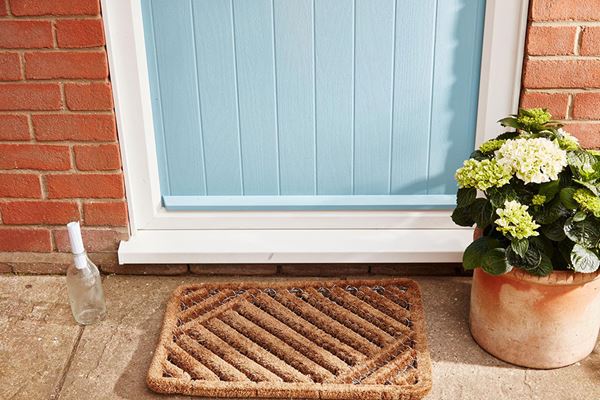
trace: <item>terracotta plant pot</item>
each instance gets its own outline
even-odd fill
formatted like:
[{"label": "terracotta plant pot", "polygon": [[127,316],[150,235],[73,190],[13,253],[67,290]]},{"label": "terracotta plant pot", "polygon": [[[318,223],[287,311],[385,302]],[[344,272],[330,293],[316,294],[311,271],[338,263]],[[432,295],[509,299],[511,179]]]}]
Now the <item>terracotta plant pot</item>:
[{"label": "terracotta plant pot", "polygon": [[527,367],[545,369],[561,367],[577,362],[591,353],[594,348],[600,327],[600,271],[592,274],[584,274],[565,271],[557,271],[545,277],[536,277],[515,268],[509,273],[497,276],[491,275],[479,268],[474,271],[471,294],[470,313],[470,327],[473,338],[484,349],[498,358],[513,364]]}]

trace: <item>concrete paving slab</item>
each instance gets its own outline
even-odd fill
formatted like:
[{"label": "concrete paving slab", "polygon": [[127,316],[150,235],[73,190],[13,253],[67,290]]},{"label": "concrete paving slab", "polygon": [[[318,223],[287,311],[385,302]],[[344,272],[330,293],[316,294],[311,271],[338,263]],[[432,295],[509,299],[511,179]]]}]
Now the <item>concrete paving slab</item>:
[{"label": "concrete paving slab", "polygon": [[66,370],[69,359],[80,333],[81,329],[72,319],[68,303],[64,278],[39,276],[14,276],[2,275],[0,279],[0,399],[21,399],[25,400],[46,399],[54,399],[59,390],[62,378]]}]

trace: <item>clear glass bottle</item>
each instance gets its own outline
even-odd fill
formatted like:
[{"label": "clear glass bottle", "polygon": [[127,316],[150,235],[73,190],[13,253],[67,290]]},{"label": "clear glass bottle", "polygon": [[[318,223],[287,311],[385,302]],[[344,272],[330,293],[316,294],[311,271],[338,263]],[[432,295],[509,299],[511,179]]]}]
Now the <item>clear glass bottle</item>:
[{"label": "clear glass bottle", "polygon": [[74,261],[69,267],[66,274],[68,295],[71,308],[74,318],[79,324],[86,325],[92,324],[101,320],[105,317],[106,309],[104,295],[99,270],[92,261],[88,258],[85,250],[83,244],[79,222],[72,222],[67,225]]}]

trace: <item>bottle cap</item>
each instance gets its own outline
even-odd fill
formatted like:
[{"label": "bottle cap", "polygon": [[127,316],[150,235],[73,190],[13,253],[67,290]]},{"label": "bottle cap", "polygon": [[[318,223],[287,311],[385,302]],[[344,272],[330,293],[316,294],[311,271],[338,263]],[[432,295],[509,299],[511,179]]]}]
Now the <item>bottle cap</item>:
[{"label": "bottle cap", "polygon": [[71,250],[73,254],[81,254],[85,252],[85,250],[82,239],[80,226],[79,222],[71,222],[67,224],[68,233],[70,241],[71,246]]}]

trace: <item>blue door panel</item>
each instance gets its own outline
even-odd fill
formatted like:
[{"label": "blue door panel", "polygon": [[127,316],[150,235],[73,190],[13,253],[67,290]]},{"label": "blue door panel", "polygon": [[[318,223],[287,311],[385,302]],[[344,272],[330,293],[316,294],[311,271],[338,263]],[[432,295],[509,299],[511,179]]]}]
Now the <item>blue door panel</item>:
[{"label": "blue door panel", "polygon": [[474,147],[485,0],[142,0],[142,5],[161,188],[167,209],[428,209],[451,208],[456,188],[452,174]]}]

